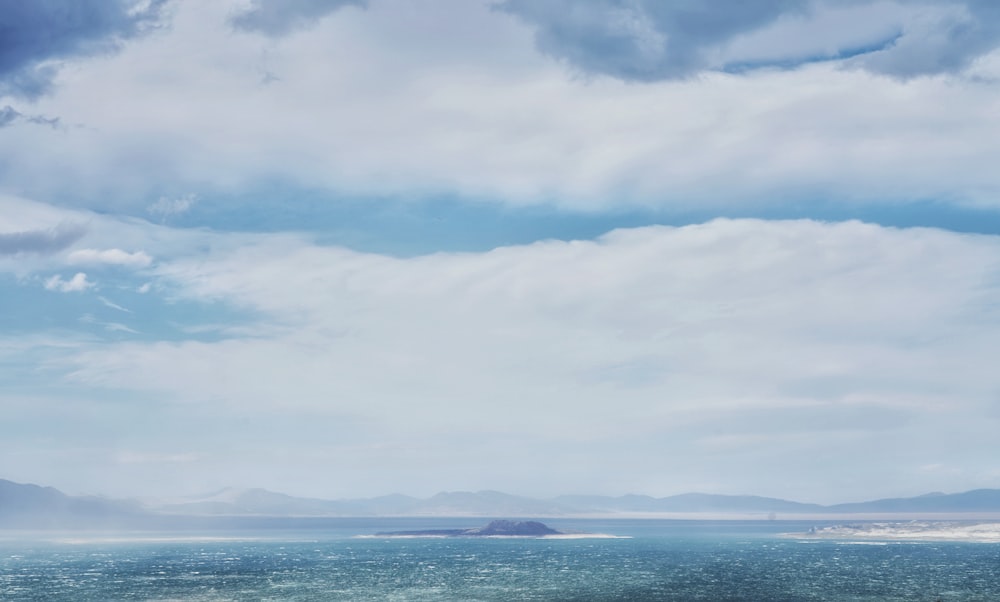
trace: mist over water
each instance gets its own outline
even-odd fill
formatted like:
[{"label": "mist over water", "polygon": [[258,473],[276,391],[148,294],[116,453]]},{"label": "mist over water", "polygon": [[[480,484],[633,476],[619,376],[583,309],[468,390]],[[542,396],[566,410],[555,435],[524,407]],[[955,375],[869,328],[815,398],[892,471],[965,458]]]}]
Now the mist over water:
[{"label": "mist over water", "polygon": [[[326,528],[219,533],[218,540],[206,535],[156,534],[117,539],[107,535],[51,537],[47,540],[0,541],[0,600],[87,600],[483,600],[682,600],[741,601],[995,600],[1000,587],[1000,548],[999,544],[835,541],[807,541],[777,537],[780,532],[806,530],[809,524],[776,522],[630,521],[552,521],[552,527],[631,536],[623,539],[357,538],[381,530],[413,526],[419,519],[330,521]],[[442,528],[472,524],[468,519],[421,519],[419,524]]]}]

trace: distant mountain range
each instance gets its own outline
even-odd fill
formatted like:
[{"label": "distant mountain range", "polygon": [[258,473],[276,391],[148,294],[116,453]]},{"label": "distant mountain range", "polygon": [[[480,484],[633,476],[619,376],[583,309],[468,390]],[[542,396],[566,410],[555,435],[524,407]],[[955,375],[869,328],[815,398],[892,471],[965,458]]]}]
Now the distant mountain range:
[{"label": "distant mountain range", "polygon": [[934,493],[916,497],[885,499],[856,503],[818,505],[764,497],[691,493],[660,498],[638,495],[627,495],[618,497],[569,495],[548,499],[537,499],[490,491],[468,492],[444,492],[425,499],[401,495],[391,495],[365,499],[331,500],[295,497],[262,489],[226,489],[202,496],[143,501],[71,496],[50,487],[16,483],[0,479],[0,528],[37,529],[62,528],[133,528],[204,524],[219,518],[287,517],[442,516],[514,517],[542,517],[596,515],[625,517],[646,515],[703,513],[738,516],[743,518],[806,515],[895,514],[1000,514],[1000,489],[982,489],[953,494]]},{"label": "distant mountain range", "polygon": [[53,488],[27,484],[20,484],[0,479],[0,528],[37,529],[52,529],[73,528],[83,525],[95,528],[123,528],[140,524],[149,513],[137,502],[85,496],[69,496]]}]

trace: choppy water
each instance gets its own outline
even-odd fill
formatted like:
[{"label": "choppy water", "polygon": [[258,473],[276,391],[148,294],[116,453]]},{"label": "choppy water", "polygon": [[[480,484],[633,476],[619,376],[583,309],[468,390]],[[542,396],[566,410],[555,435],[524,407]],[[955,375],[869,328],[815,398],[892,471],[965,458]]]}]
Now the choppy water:
[{"label": "choppy water", "polygon": [[10,538],[0,541],[0,601],[172,600],[231,601],[270,600],[540,600],[871,601],[1000,600],[1000,544],[834,542],[776,538],[776,532],[801,530],[807,525],[779,523],[707,523],[687,521],[546,521],[550,526],[633,536],[629,539],[414,539],[356,538],[351,535],[418,526],[436,528],[477,525],[480,520],[332,522],[307,529],[235,533],[241,540],[153,540],[131,537],[113,541],[76,535],[43,539]]}]

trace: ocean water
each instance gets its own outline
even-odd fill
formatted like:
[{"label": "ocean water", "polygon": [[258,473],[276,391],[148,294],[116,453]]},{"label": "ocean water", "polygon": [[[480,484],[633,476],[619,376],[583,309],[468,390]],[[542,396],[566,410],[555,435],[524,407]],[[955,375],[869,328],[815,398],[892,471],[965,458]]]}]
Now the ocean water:
[{"label": "ocean water", "polygon": [[545,520],[553,528],[628,536],[614,539],[372,538],[376,531],[479,526],[480,519],[330,520],[293,525],[277,523],[261,528],[208,533],[52,534],[0,534],[0,601],[101,601],[416,600],[510,601],[516,600],[589,601],[611,600],[798,601],[1000,601],[1000,544],[981,543],[820,541],[778,537],[780,532],[803,531],[816,523],[587,520]]}]

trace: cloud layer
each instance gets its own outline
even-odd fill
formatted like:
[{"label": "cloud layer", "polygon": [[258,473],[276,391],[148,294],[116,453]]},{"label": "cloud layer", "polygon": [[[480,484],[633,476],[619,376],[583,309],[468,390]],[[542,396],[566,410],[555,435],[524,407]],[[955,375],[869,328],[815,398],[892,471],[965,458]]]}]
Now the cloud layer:
[{"label": "cloud layer", "polygon": [[[564,61],[585,73],[608,75],[625,80],[650,81],[686,77],[708,70],[740,70],[756,68],[787,68],[810,62],[853,58],[852,64],[876,73],[904,78],[962,71],[978,58],[1000,47],[1000,10],[990,0],[866,2],[844,2],[824,0],[774,0],[717,4],[649,0],[582,2],[570,0],[506,0],[499,7],[536,27],[536,42],[540,50]],[[844,27],[843,18],[851,17],[851,27]]]},{"label": "cloud layer", "polygon": [[15,255],[25,253],[32,253],[45,254],[57,252],[66,248],[83,236],[86,230],[79,225],[63,224],[44,230],[31,230],[0,233],[0,255]]},{"label": "cloud layer", "polygon": [[250,6],[232,17],[230,21],[235,28],[257,32],[272,36],[279,36],[287,34],[297,29],[309,27],[319,19],[340,8],[347,6],[364,7],[368,3],[364,0],[254,0]]},{"label": "cloud layer", "polygon": [[106,493],[245,485],[327,497],[494,487],[527,494],[717,491],[832,501],[1000,485],[995,466],[999,383],[991,362],[998,333],[998,238],[931,229],[882,227],[850,218],[998,233],[1000,132],[996,101],[1000,76],[996,4],[985,0],[776,0],[714,3],[645,1],[305,0],[1,2],[0,79],[0,380],[0,453],[12,478]]},{"label": "cloud layer", "polygon": [[79,249],[69,253],[68,260],[70,264],[104,264],[134,267],[148,267],[152,262],[152,258],[143,251],[129,252],[119,249],[107,249],[103,250],[93,249]]},{"label": "cloud layer", "polygon": [[[689,16],[668,3],[504,4],[436,2],[420,12],[394,0],[379,0],[364,10],[338,9],[342,3],[252,4],[242,12],[224,5],[177,2],[169,30],[131,41],[125,52],[74,63],[52,95],[38,100],[34,113],[60,119],[60,129],[7,126],[0,144],[4,180],[17,193],[100,210],[176,219],[175,206],[191,220],[214,210],[211,199],[228,198],[234,207],[263,188],[296,187],[294,194],[353,200],[462,198],[511,206],[554,206],[573,211],[632,209],[678,212],[765,214],[777,207],[818,201],[841,205],[932,203],[993,207],[1000,196],[994,83],[1000,69],[994,55],[961,50],[964,37],[992,27],[988,6],[958,3],[753,3],[748,15],[699,9]],[[669,49],[645,62],[637,49],[612,52],[597,44],[604,34],[587,29],[613,26],[651,29]],[[568,39],[592,42],[570,69],[533,49],[532,34],[551,30]],[[270,23],[302,23],[293,35],[257,36],[231,25],[240,15]],[[914,53],[929,45],[954,43],[956,56],[948,69],[919,62]],[[618,72],[614,77],[577,77],[580,72]],[[909,77],[947,72],[949,77]],[[636,15],[610,18],[607,11]],[[112,90],[115,111],[106,110]]]},{"label": "cloud layer", "polygon": [[[441,254],[404,260],[306,244],[289,238],[268,238],[207,261],[177,261],[159,268],[160,277],[186,298],[237,305],[261,318],[245,335],[212,342],[122,343],[92,347],[68,357],[68,378],[80,387],[126,391],[194,412],[262,425],[280,414],[308,417],[315,428],[329,428],[329,438],[271,441],[314,469],[324,466],[351,490],[429,492],[446,474],[464,487],[493,487],[524,490],[670,493],[690,489],[775,492],[843,500],[885,487],[919,488],[923,465],[962,467],[962,478],[985,484],[993,477],[983,460],[987,438],[973,451],[961,443],[976,431],[996,427],[995,396],[999,386],[988,352],[1000,326],[993,309],[1000,300],[997,240],[925,230],[897,231],[856,223],[721,221],[679,229],[656,227],[616,231],[594,242],[547,242],[474,254]],[[243,465],[226,448],[244,449],[236,434],[185,437],[183,453],[196,453],[209,464],[184,467],[187,475],[215,463]],[[895,457],[868,465],[865,456],[891,448]]]}]

